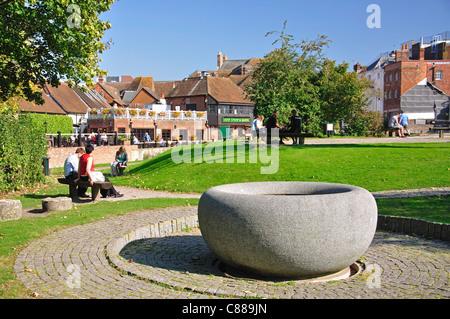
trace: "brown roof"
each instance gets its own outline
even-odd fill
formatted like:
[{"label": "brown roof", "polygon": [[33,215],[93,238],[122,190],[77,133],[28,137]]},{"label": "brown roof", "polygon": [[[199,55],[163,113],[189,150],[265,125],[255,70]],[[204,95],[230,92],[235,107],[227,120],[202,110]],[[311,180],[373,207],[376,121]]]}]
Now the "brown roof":
[{"label": "brown roof", "polygon": [[103,97],[94,90],[89,90],[87,93],[83,92],[77,88],[72,88],[75,92],[83,101],[85,103],[92,109],[96,109],[107,108],[111,107],[107,100],[103,98]]},{"label": "brown roof", "polygon": [[208,77],[188,78],[184,80],[173,90],[169,94],[167,98],[195,96],[204,95],[209,95],[220,103],[247,104],[253,104],[252,102],[245,98],[245,94],[243,90],[238,87],[233,81],[228,78],[220,77],[214,77],[206,76]]},{"label": "brown roof", "polygon": [[165,98],[180,82],[181,84],[181,81],[155,81],[154,83],[155,89],[154,91],[159,95],[162,97],[164,95]]},{"label": "brown roof", "polygon": [[99,85],[103,92],[110,96],[114,103],[115,102],[120,105],[123,105],[123,101],[121,100],[120,93],[115,87],[108,85],[110,84],[101,83],[97,83],[97,85]]},{"label": "brown roof", "polygon": [[50,93],[51,97],[53,98],[66,113],[75,114],[85,114],[88,110],[87,106],[80,98],[73,89],[68,86],[68,84],[63,82],[57,87],[46,85],[46,91]]},{"label": "brown roof", "polygon": [[106,84],[111,87],[115,88],[119,93],[119,96],[121,92],[127,89],[130,85],[131,80],[130,82],[107,82]]},{"label": "brown roof", "polygon": [[53,101],[51,97],[44,93],[42,93],[42,96],[44,100],[45,101],[43,105],[36,105],[32,103],[25,100],[19,100],[19,109],[23,112],[39,113],[56,114],[66,115],[65,111],[59,107],[57,103]]},{"label": "brown roof", "polygon": [[155,90],[154,81],[153,82],[153,77],[138,77],[133,80],[133,81],[129,86],[127,89],[127,91],[138,91],[142,88],[145,87]]}]

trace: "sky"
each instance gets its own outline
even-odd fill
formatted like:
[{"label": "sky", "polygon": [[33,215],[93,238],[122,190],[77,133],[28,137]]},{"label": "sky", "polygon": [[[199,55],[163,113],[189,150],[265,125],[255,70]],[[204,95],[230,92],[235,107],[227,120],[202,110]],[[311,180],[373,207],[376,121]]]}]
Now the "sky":
[{"label": "sky", "polygon": [[[444,0],[309,0],[170,0],[161,1],[147,0],[116,0],[109,11],[101,14],[100,19],[111,22],[112,27],[104,33],[104,42],[112,40],[111,48],[99,56],[103,61],[99,66],[111,76],[130,75],[134,77],[143,76],[153,77],[155,81],[181,80],[196,71],[211,71],[216,69],[218,52],[225,54],[230,60],[239,59],[261,58],[280,45],[272,43],[277,39],[276,35],[265,36],[269,31],[281,31],[286,20],[286,33],[294,36],[294,43],[299,43],[303,40],[315,40],[319,34],[326,35],[332,42],[325,51],[326,57],[339,63],[347,62],[351,67],[359,61],[362,65],[368,65],[379,57],[381,53],[401,49],[402,43],[450,30],[450,0]],[[367,10],[370,4],[377,4],[379,11]],[[368,25],[367,20],[380,23],[371,29]]]}]

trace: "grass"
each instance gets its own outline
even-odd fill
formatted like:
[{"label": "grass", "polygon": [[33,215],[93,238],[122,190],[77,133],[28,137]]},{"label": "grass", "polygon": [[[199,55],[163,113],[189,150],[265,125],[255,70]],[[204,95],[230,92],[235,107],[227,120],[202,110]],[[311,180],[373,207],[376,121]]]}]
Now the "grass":
[{"label": "grass", "polygon": [[140,211],[175,206],[198,205],[198,199],[167,198],[151,198],[149,199],[130,200],[121,202],[110,202],[104,201],[92,204],[84,205],[76,205],[70,210],[51,214],[45,217],[25,218],[14,221],[0,222],[0,298],[26,298],[30,297],[21,283],[16,279],[13,271],[16,254],[25,247],[28,243],[32,242],[53,232],[64,228],[83,224],[114,216],[123,215],[129,212]]},{"label": "grass", "polygon": [[449,195],[444,197],[423,197],[399,199],[378,199],[377,202],[379,213],[381,215],[386,215],[422,219],[434,222],[450,224],[450,199]]},{"label": "grass", "polygon": [[[113,184],[159,190],[166,190],[174,192],[194,192],[201,193],[210,187],[221,184],[256,181],[279,181],[283,180],[345,183],[363,187],[371,191],[448,186],[450,173],[449,164],[449,145],[445,143],[434,143],[430,144],[383,144],[281,147],[279,155],[280,165],[278,172],[272,175],[260,175],[261,163],[249,163],[248,156],[250,150],[246,150],[246,163],[236,163],[236,156],[227,156],[234,163],[190,163],[176,164],[172,161],[170,151],[136,165],[129,166],[124,176],[112,178]],[[154,198],[149,199],[114,202],[104,201],[87,205],[76,205],[69,211],[51,214],[43,218],[38,217],[0,223],[0,298],[30,298],[29,293],[15,277],[13,270],[16,254],[29,243],[58,230],[136,211],[183,205],[198,205],[198,199]],[[386,199],[377,199],[379,214],[419,218],[437,222],[450,223],[449,211],[450,197],[432,198]],[[62,174],[62,169],[52,169],[52,176],[47,177],[47,184],[6,197],[21,200],[24,209],[39,208],[44,197],[68,196],[68,187],[57,183],[56,178]],[[108,173],[109,168],[105,168],[103,173]]]},{"label": "grass", "polygon": [[192,192],[201,193],[210,187],[223,184],[256,181],[306,181],[340,183],[355,185],[374,191],[438,187],[448,186],[450,178],[450,143],[430,143],[418,144],[371,144],[349,145],[314,145],[287,147],[279,147],[279,169],[275,174],[261,175],[261,167],[270,164],[249,163],[249,151],[247,147],[245,155],[246,163],[237,163],[236,156],[230,157],[233,163],[226,163],[227,155],[225,151],[223,163],[196,163],[193,156],[191,163],[176,164],[172,159],[170,150],[154,158],[128,168],[125,175],[114,178],[114,184],[157,190],[165,190],[175,192]]}]

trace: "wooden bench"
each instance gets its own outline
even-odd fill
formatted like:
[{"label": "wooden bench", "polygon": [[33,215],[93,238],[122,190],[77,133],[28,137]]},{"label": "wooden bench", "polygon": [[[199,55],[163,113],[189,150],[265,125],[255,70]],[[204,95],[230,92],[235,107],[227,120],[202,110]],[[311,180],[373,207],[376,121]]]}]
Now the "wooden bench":
[{"label": "wooden bench", "polygon": [[295,137],[299,138],[299,145],[304,145],[304,139],[307,137],[315,137],[316,135],[312,133],[300,133],[282,132],[280,131],[279,133],[279,137],[280,139],[284,138]]},{"label": "wooden bench", "polygon": [[450,127],[434,127],[429,129],[431,131],[437,131],[435,130],[439,131],[439,138],[444,138],[444,134],[445,132],[443,131],[447,131],[450,130]]},{"label": "wooden bench", "polygon": [[110,182],[95,182],[94,181],[93,186],[91,186],[89,181],[83,181],[79,180],[76,184],[74,181],[70,181],[65,178],[58,178],[58,183],[69,185],[69,193],[71,198],[74,199],[78,198],[77,189],[78,186],[86,187],[87,188],[92,187],[92,197],[92,201],[95,201],[98,197],[99,193],[101,189],[108,189],[112,187],[112,183]]}]

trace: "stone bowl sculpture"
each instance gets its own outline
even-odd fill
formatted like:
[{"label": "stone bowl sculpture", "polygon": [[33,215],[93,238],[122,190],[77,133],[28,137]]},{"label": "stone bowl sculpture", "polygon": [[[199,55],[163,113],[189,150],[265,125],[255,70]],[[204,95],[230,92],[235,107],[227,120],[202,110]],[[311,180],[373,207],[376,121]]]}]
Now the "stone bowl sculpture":
[{"label": "stone bowl sculpture", "polygon": [[337,273],[350,266],[362,256],[373,240],[377,223],[377,205],[371,193],[361,187],[339,184],[303,182],[256,182],[254,183],[231,184],[213,187],[202,194],[198,207],[198,220],[203,239],[212,252],[224,263],[245,272],[263,276],[295,279],[314,278]]}]

